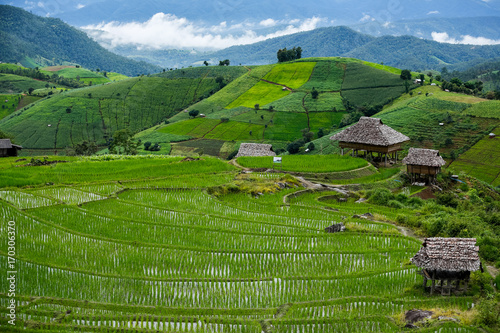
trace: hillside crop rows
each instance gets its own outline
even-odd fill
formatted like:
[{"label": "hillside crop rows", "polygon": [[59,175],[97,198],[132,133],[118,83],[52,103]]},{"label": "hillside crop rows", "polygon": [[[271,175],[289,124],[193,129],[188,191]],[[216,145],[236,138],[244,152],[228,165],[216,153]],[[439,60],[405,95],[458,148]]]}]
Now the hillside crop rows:
[{"label": "hillside crop rows", "polygon": [[[499,124],[492,111],[490,102],[483,102],[471,104],[465,103],[451,99],[442,99],[442,94],[435,88],[431,90],[427,90],[428,96],[421,94],[405,100],[399,101],[379,114],[378,116],[386,124],[408,136],[412,139],[412,145],[428,148],[437,149],[446,154],[451,154],[451,150],[457,154],[467,150]],[[437,90],[436,96],[432,96]],[[475,102],[470,98],[469,102]]]},{"label": "hillside crop rows", "polygon": [[[216,88],[215,79],[180,79],[172,80],[145,77],[126,80],[104,86],[85,88],[63,93],[23,109],[4,119],[0,125],[0,129],[15,136],[18,142],[28,148],[51,148],[60,149],[73,146],[85,140],[90,141],[96,141],[98,145],[104,145],[114,132],[120,129],[127,128],[134,132],[145,129],[161,122],[172,115],[195,102],[201,97]],[[26,126],[27,122],[33,126]]]},{"label": "hillside crop rows", "polygon": [[[407,261],[420,247],[420,242],[401,235],[392,224],[351,218],[352,214],[363,214],[368,208],[377,216],[392,218],[397,214],[394,209],[323,200],[330,192],[299,195],[288,201],[284,196],[300,190],[293,187],[257,198],[241,193],[213,197],[203,188],[229,182],[236,174],[221,161],[206,159],[204,168],[200,161],[182,161],[178,158],[135,158],[126,160],[69,160],[75,173],[87,166],[94,175],[85,178],[85,184],[60,185],[75,182],[71,174],[60,173],[55,185],[45,185],[32,189],[13,188],[0,191],[0,231],[5,233],[10,221],[15,221],[16,232],[17,306],[18,323],[15,331],[44,329],[53,332],[77,330],[118,332],[127,329],[142,332],[270,332],[271,325],[285,332],[398,332],[401,328],[390,318],[414,307],[468,309],[474,300],[470,297],[428,298],[407,294],[407,290],[422,283],[414,268]],[[143,166],[143,174],[128,180],[105,180],[120,161],[130,163],[132,168]],[[346,233],[326,234],[324,228],[341,219],[347,226]],[[451,332],[459,327],[464,332],[474,332],[454,322],[440,326],[441,332]],[[1,250],[0,268],[7,270],[6,251]],[[0,293],[0,309],[5,310],[9,297]],[[261,173],[255,177],[279,179],[280,175]],[[0,239],[0,249],[7,249],[7,238]],[[163,169],[163,176],[147,172],[155,169]],[[7,279],[1,279],[0,288],[7,290]],[[25,168],[26,172],[34,174],[35,170]]]},{"label": "hillside crop rows", "polygon": [[495,186],[500,186],[500,139],[497,137],[493,138],[485,137],[465,153],[460,156],[457,160],[452,163],[453,170],[462,171],[472,176],[482,180]]}]

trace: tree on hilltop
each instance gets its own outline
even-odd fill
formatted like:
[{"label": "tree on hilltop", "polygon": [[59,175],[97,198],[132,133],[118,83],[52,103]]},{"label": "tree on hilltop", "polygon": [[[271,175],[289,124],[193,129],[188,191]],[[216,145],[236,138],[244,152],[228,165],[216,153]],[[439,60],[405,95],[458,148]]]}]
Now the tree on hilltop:
[{"label": "tree on hilltop", "polygon": [[411,80],[411,74],[410,70],[406,69],[403,69],[401,73],[400,78],[404,80]]},{"label": "tree on hilltop", "polygon": [[293,49],[287,50],[287,48],[281,49],[278,50],[277,54],[278,62],[283,62],[290,61],[298,59],[300,59],[302,54],[302,50],[301,47],[294,47]]}]

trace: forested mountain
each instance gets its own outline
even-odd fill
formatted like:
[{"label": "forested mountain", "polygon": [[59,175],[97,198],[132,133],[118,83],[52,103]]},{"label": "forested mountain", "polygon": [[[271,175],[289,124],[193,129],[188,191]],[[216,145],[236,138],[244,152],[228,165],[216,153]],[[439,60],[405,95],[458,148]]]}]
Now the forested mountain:
[{"label": "forested mountain", "polygon": [[0,62],[20,63],[26,66],[33,67],[37,65],[53,65],[69,63],[78,64],[87,68],[118,72],[132,76],[157,72],[161,69],[145,62],[139,62],[111,53],[89,38],[85,33],[70,26],[59,19],[39,17],[16,7],[5,5],[0,5]]},{"label": "forested mountain", "polygon": [[[484,46],[451,44],[441,43],[410,36],[392,36],[374,37],[357,32],[350,28],[343,26],[320,28],[309,31],[274,38],[248,45],[233,46],[222,50],[210,53],[178,51],[132,51],[135,56],[143,60],[147,60],[164,67],[178,67],[199,64],[206,60],[213,64],[223,59],[229,59],[232,64],[256,65],[273,63],[277,61],[277,51],[285,47],[290,48],[299,46],[303,49],[302,57],[318,57],[345,56],[358,58],[373,62],[380,63],[400,68],[408,68],[414,70],[440,69],[445,65],[451,70],[463,70],[477,64],[500,56],[500,45],[488,45]],[[121,49],[120,54],[127,54],[131,49]]]},{"label": "forested mountain", "polygon": [[372,21],[373,20],[350,26],[355,30],[359,32],[369,34],[377,37],[388,35],[398,36],[403,35],[409,35],[427,39],[433,40],[432,32],[445,33],[451,38],[460,40],[465,36],[481,37],[496,40],[500,39],[500,20],[498,16],[466,17],[461,17],[445,18],[432,16],[426,18],[411,20],[399,20],[392,22],[385,22],[376,20]]},{"label": "forested mountain", "polygon": [[471,45],[460,45],[435,42],[410,36],[385,36],[374,39],[373,41],[351,51],[346,55],[378,63],[383,62],[394,67],[407,68],[414,70],[423,69],[440,69],[447,64],[450,68],[459,67],[463,63],[478,60],[482,61],[500,56],[500,45],[487,45],[483,46]]}]

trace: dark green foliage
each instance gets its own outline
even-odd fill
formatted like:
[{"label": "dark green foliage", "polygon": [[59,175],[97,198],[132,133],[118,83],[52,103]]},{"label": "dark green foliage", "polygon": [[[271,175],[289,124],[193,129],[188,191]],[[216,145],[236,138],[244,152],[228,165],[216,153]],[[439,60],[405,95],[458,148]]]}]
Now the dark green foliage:
[{"label": "dark green foliage", "polygon": [[315,148],[315,144],[312,142],[311,142],[307,145],[307,149],[309,149],[309,151],[313,151]]},{"label": "dark green foliage", "polygon": [[303,139],[299,139],[289,144],[288,144],[286,148],[286,149],[290,154],[294,154],[298,153],[300,149],[304,144],[304,140]]},{"label": "dark green foliage", "polygon": [[477,305],[477,310],[478,314],[475,320],[477,324],[491,328],[498,328],[500,324],[500,298],[498,294],[496,295],[491,295],[486,299],[481,299]]},{"label": "dark green foliage", "polygon": [[319,93],[314,87],[312,91],[311,90],[311,95],[313,99],[317,99],[319,94]]},{"label": "dark green foliage", "polygon": [[91,142],[83,141],[83,142],[74,146],[74,154],[78,156],[90,156],[94,154],[98,151],[98,147],[95,142]]},{"label": "dark green foliage", "polygon": [[117,131],[113,134],[113,138],[109,146],[109,152],[115,154],[133,155],[137,154],[137,149],[140,143],[139,141],[133,140],[133,135],[129,129],[124,129]]},{"label": "dark green foliage", "polygon": [[195,109],[193,109],[188,112],[190,113],[188,113],[191,118],[195,118],[197,115],[198,117],[199,111]]},{"label": "dark green foliage", "polygon": [[149,150],[150,146],[151,148],[152,143],[149,141],[148,141],[144,143],[144,148],[145,150]]},{"label": "dark green foliage", "polygon": [[228,59],[223,60],[219,61],[219,66],[229,66],[230,64],[230,60]]},{"label": "dark green foliage", "polygon": [[228,160],[232,160],[238,153],[238,150],[235,150],[233,151],[228,155],[226,159]]},{"label": "dark green foliage", "polygon": [[294,47],[291,49],[287,50],[287,48],[281,49],[278,50],[277,54],[278,62],[283,62],[301,59],[302,55],[302,51],[301,47]]},{"label": "dark green foliage", "polygon": [[304,142],[306,143],[311,141],[313,138],[314,137],[314,133],[310,131],[309,132],[309,128],[306,128],[301,130]]},{"label": "dark green foliage", "polygon": [[412,78],[410,70],[406,69],[403,69],[401,73],[400,78],[404,80],[411,80]]},{"label": "dark green foliage", "polygon": [[441,205],[451,207],[456,209],[459,203],[459,202],[452,193],[444,193],[436,196],[437,203]]},{"label": "dark green foliage", "polygon": [[343,116],[339,125],[340,128],[358,122],[359,120],[363,115],[363,113],[359,111],[354,112],[348,113]]},{"label": "dark green foliage", "polygon": [[496,239],[491,237],[486,236],[478,239],[478,243],[480,255],[485,259],[492,262],[497,261],[499,260],[500,256],[500,239]]}]

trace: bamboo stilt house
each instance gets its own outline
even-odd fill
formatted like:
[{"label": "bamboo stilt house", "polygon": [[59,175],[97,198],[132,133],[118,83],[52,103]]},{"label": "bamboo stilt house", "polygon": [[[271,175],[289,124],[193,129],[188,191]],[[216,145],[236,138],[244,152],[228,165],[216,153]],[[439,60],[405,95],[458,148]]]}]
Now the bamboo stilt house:
[{"label": "bamboo stilt house", "polygon": [[270,144],[245,143],[244,143],[243,142],[240,146],[238,153],[235,157],[248,156],[276,156],[276,154],[272,149],[272,145]]},{"label": "bamboo stilt house", "polygon": [[357,123],[342,131],[330,137],[329,139],[338,141],[343,153],[344,149],[352,149],[353,155],[360,150],[370,153],[376,152],[380,154],[385,154],[385,162],[387,162],[387,154],[394,154],[397,161],[397,151],[402,150],[402,144],[410,140],[410,138],[384,124],[379,118],[361,117]]},{"label": "bamboo stilt house", "polygon": [[18,151],[22,149],[22,146],[16,145],[11,143],[10,139],[0,139],[0,157],[18,156]]},{"label": "bamboo stilt house", "polygon": [[[429,279],[432,283],[430,289],[431,294],[440,289],[442,295],[450,295],[452,289],[460,290],[461,281],[465,284],[464,289],[467,289],[467,285],[472,271],[482,270],[482,268],[478,254],[479,248],[476,244],[476,238],[426,238],[421,248],[418,252],[410,261],[422,270],[418,273],[423,276],[424,280],[423,285],[425,290]],[[440,281],[440,286],[437,286],[436,281]]]},{"label": "bamboo stilt house", "polygon": [[441,167],[445,165],[446,163],[443,158],[439,155],[439,151],[437,150],[414,148],[410,148],[408,155],[403,159],[402,163],[407,165],[407,171],[413,181],[416,178],[424,176],[427,180],[431,179],[433,180],[437,174],[441,171]]}]

